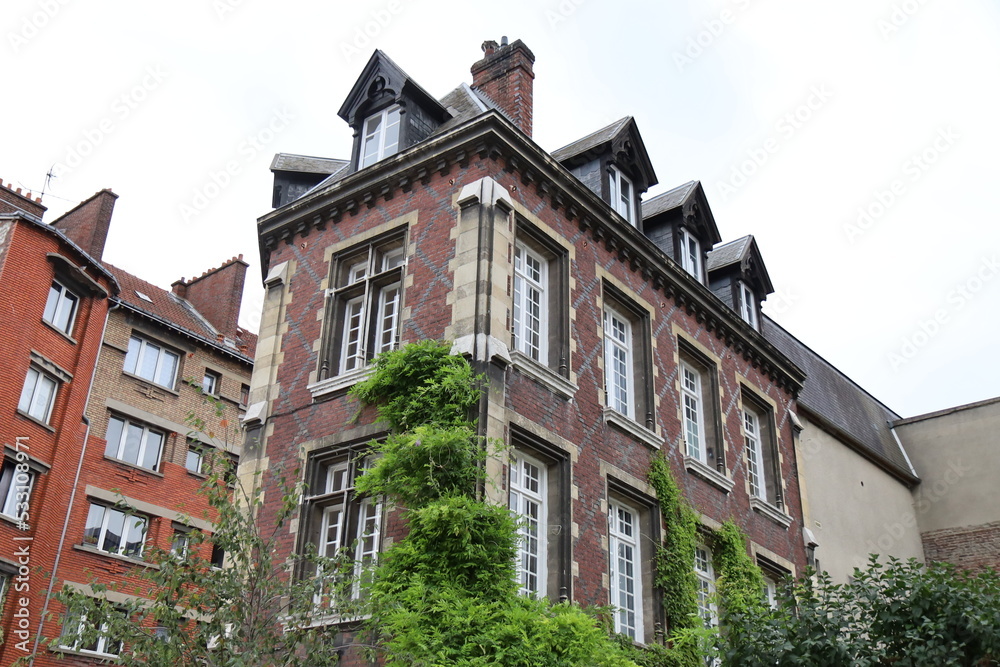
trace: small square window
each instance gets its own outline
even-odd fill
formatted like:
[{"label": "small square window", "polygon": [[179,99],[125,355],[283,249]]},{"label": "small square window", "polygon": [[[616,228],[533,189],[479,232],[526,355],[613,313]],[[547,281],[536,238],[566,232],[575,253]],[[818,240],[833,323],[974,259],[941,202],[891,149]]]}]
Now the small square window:
[{"label": "small square window", "polygon": [[72,332],[79,300],[77,296],[58,282],[52,282],[43,314],[43,319],[57,329],[68,335]]},{"label": "small square window", "polygon": [[43,423],[49,423],[58,387],[58,381],[46,373],[32,367],[28,371],[18,405],[18,410]]},{"label": "small square window", "polygon": [[214,396],[218,395],[221,385],[221,378],[220,374],[212,370],[206,369],[203,378],[201,386],[203,393]]}]

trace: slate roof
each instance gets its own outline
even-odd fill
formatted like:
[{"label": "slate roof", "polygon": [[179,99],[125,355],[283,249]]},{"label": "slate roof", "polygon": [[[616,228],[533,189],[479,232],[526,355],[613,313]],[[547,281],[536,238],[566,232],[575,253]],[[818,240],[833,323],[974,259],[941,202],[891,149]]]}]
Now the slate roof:
[{"label": "slate roof", "polygon": [[613,123],[567,145],[552,152],[551,156],[556,160],[561,162],[576,155],[578,155],[609,141],[618,134],[621,130],[633,117],[627,116]]},{"label": "slate roof", "polygon": [[803,409],[818,417],[822,426],[835,431],[852,446],[894,475],[912,484],[918,481],[910,466],[905,454],[890,430],[889,423],[901,419],[898,415],[869,394],[840,371],[768,317],[763,315],[761,322],[763,336],[808,375],[797,400]]},{"label": "slate roof", "polygon": [[485,113],[489,108],[496,108],[495,104],[485,96],[477,93],[468,85],[463,83],[440,99],[440,103],[454,116],[434,130],[430,136],[434,136],[447,131],[454,127]]},{"label": "slate roof", "polygon": [[[104,267],[109,270],[119,283],[120,289],[117,299],[129,308],[170,327],[185,335],[196,338],[201,342],[242,358],[249,363],[253,363],[257,338],[255,334],[239,329],[234,339],[221,343],[217,339],[218,331],[187,301],[128,272],[105,262]],[[239,345],[246,345],[248,350],[244,353],[239,351]],[[149,297],[150,301],[143,300],[139,292]]]},{"label": "slate roof", "polygon": [[688,198],[698,185],[698,181],[690,181],[686,183],[654,197],[642,202],[642,216],[644,219],[681,206]]},{"label": "slate roof", "polygon": [[350,163],[346,160],[281,153],[276,153],[270,167],[271,171],[287,171],[304,173],[329,174],[336,173]]},{"label": "slate roof", "polygon": [[751,234],[715,247],[707,254],[706,268],[710,272],[719,268],[740,262],[744,257],[751,247],[753,238]]}]

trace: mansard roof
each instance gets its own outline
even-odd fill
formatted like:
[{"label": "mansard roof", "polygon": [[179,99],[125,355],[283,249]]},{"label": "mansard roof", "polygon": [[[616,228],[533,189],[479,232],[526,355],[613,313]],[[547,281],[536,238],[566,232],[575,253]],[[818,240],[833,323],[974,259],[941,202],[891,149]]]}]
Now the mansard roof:
[{"label": "mansard roof", "polygon": [[689,182],[642,202],[642,219],[646,221],[667,213],[679,214],[682,222],[705,244],[710,248],[721,241],[721,237],[702,185],[698,180]]},{"label": "mansard roof", "polygon": [[619,120],[551,153],[554,159],[570,167],[589,161],[603,154],[610,154],[614,162],[620,166],[632,167],[642,182],[636,186],[642,191],[658,183],[652,164],[633,116],[627,116]]},{"label": "mansard roof", "polygon": [[707,254],[706,268],[709,273],[735,266],[743,280],[759,290],[761,294],[771,294],[774,290],[758,246],[752,234],[743,237],[716,247]]},{"label": "mansard roof", "polygon": [[381,50],[376,50],[365,66],[338,112],[338,116],[353,127],[362,120],[372,106],[388,100],[398,103],[405,97],[412,100],[441,123],[451,116],[441,103],[420,86]]}]

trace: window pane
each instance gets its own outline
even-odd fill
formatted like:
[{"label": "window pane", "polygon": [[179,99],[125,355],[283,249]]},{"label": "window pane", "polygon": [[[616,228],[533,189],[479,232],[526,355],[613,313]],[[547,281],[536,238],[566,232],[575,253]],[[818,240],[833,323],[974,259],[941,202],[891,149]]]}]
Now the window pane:
[{"label": "window pane", "polygon": [[119,458],[119,450],[121,443],[122,432],[124,425],[124,421],[113,416],[109,421],[106,436],[107,445],[106,446],[105,455],[110,457]]},{"label": "window pane", "polygon": [[122,545],[122,541],[125,528],[125,514],[119,511],[107,508],[105,520],[105,530],[103,540],[98,545],[99,548],[112,553],[119,553]]},{"label": "window pane", "polygon": [[128,349],[125,360],[124,371],[134,374],[137,374],[137,366],[142,343],[135,337],[130,338]]},{"label": "window pane", "polygon": [[161,360],[159,372],[155,381],[164,387],[173,388],[175,375],[178,362],[178,356],[171,352],[165,350],[161,350]]},{"label": "window pane", "polygon": [[361,338],[364,309],[364,300],[360,297],[349,301],[346,305],[344,328],[343,357],[342,370],[347,371],[362,367],[364,363]]},{"label": "window pane", "polygon": [[64,332],[69,333],[71,328],[73,318],[78,300],[76,296],[68,291],[64,291],[63,298],[57,321],[55,323],[58,328]]},{"label": "window pane", "polygon": [[400,289],[398,283],[385,288],[381,291],[379,309],[378,328],[375,353],[394,349],[397,329]]},{"label": "window pane", "polygon": [[186,458],[186,466],[187,470],[198,473],[202,472],[202,465],[203,457],[200,450],[189,448]]},{"label": "window pane", "polygon": [[103,506],[91,504],[87,519],[84,538],[84,543],[94,545],[98,544],[100,534],[106,509]]},{"label": "window pane", "polygon": [[123,555],[130,556],[137,556],[141,555],[144,540],[145,528],[145,520],[141,517],[132,516],[126,518],[125,525],[125,529],[124,546],[122,551]]},{"label": "window pane", "polygon": [[43,317],[46,321],[54,323],[61,293],[61,287],[57,283],[53,283],[49,291],[47,301],[43,313]]},{"label": "window pane", "polygon": [[141,465],[146,468],[153,470],[157,469],[160,458],[160,454],[162,446],[163,435],[155,431],[147,431],[145,448]]},{"label": "window pane", "polygon": [[18,409],[22,411],[30,414],[33,396],[40,374],[36,369],[29,368],[19,401]]}]

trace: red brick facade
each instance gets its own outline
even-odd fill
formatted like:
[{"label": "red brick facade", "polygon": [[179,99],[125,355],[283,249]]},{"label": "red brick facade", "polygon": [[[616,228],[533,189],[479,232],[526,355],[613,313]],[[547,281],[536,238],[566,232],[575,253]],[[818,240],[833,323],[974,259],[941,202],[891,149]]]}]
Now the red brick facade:
[{"label": "red brick facade", "polygon": [[[34,665],[96,664],[94,653],[70,651],[62,661],[48,648],[48,640],[62,635],[64,618],[61,606],[46,596],[67,586],[83,588],[95,581],[128,586],[142,556],[111,553],[107,543],[84,534],[92,504],[112,507],[123,498],[146,522],[143,544],[169,548],[176,530],[192,526],[211,529],[200,517],[207,506],[196,493],[205,476],[187,470],[191,413],[206,420],[205,432],[193,434],[195,448],[207,453],[213,449],[238,455],[242,441],[238,418],[245,407],[255,338],[235,326],[246,264],[235,259],[214,272],[233,274],[213,291],[205,289],[203,299],[223,302],[234,322],[218,334],[171,293],[100,261],[116,194],[102,190],[51,226],[22,217],[0,215],[0,304],[9,324],[1,347],[6,363],[0,366],[0,430],[8,463],[26,463],[33,477],[25,526],[19,526],[19,512],[0,511],[0,572],[8,581],[1,625],[4,641],[0,646],[0,664],[8,665],[36,650]],[[129,372],[126,357],[133,337],[173,354],[178,367],[168,380],[151,381],[143,368]],[[107,438],[111,419],[143,429],[147,442],[162,437],[157,456],[138,461],[125,444],[109,448]],[[57,380],[56,396],[48,417],[38,408],[21,409],[21,394],[31,368]],[[46,309],[53,280],[79,298],[71,325],[61,332],[60,318]],[[216,380],[215,392],[226,412],[221,419],[189,380],[200,386],[207,370]],[[0,198],[17,202],[15,194],[0,188]],[[83,243],[97,255],[86,255],[79,249]]]},{"label": "red brick facade", "polygon": [[[570,535],[563,563],[565,583],[551,597],[565,596],[584,605],[609,605],[608,505],[611,498],[624,498],[650,521],[643,531],[645,634],[651,641],[660,616],[651,584],[653,541],[661,530],[654,495],[646,480],[652,457],[664,453],[687,496],[701,515],[709,544],[712,529],[731,517],[746,531],[760,560],[796,574],[806,565],[793,437],[794,392],[799,381],[764,339],[735,322],[737,315],[711,305],[708,290],[681,276],[630,227],[623,227],[591,194],[565,173],[551,168],[507,121],[492,113],[475,126],[438,139],[435,147],[385,161],[260,219],[268,290],[261,336],[271,342],[254,367],[254,400],[267,401],[260,461],[270,468],[309,470],[318,455],[372,438],[381,428],[342,391],[351,381],[338,380],[336,367],[323,378],[325,339],[338,329],[332,272],[337,259],[373,238],[405,233],[405,256],[399,344],[425,339],[451,339],[491,381],[479,424],[485,434],[534,452],[551,452],[554,475],[570,476],[558,503],[568,508],[562,523],[551,523],[553,545]],[[512,353],[511,322],[514,241],[523,231],[544,239],[566,257],[566,267],[567,369],[555,380]],[[649,364],[635,380],[649,386],[648,421],[639,416],[631,426],[609,415],[605,387],[603,313],[609,300],[627,300],[647,323],[634,342],[649,353]],[[706,401],[721,425],[714,442],[724,453],[724,473],[703,472],[685,461],[677,360],[693,352],[711,362],[715,381]],[[742,405],[749,391],[756,403],[770,406],[780,479],[780,512],[754,511],[747,488]],[[308,540],[309,505],[281,546],[288,554]],[[494,499],[505,504],[509,474],[505,460],[490,464],[500,485]],[[403,534],[397,515],[390,515],[381,534],[385,544]],[[265,499],[278,490],[267,485]]]}]

